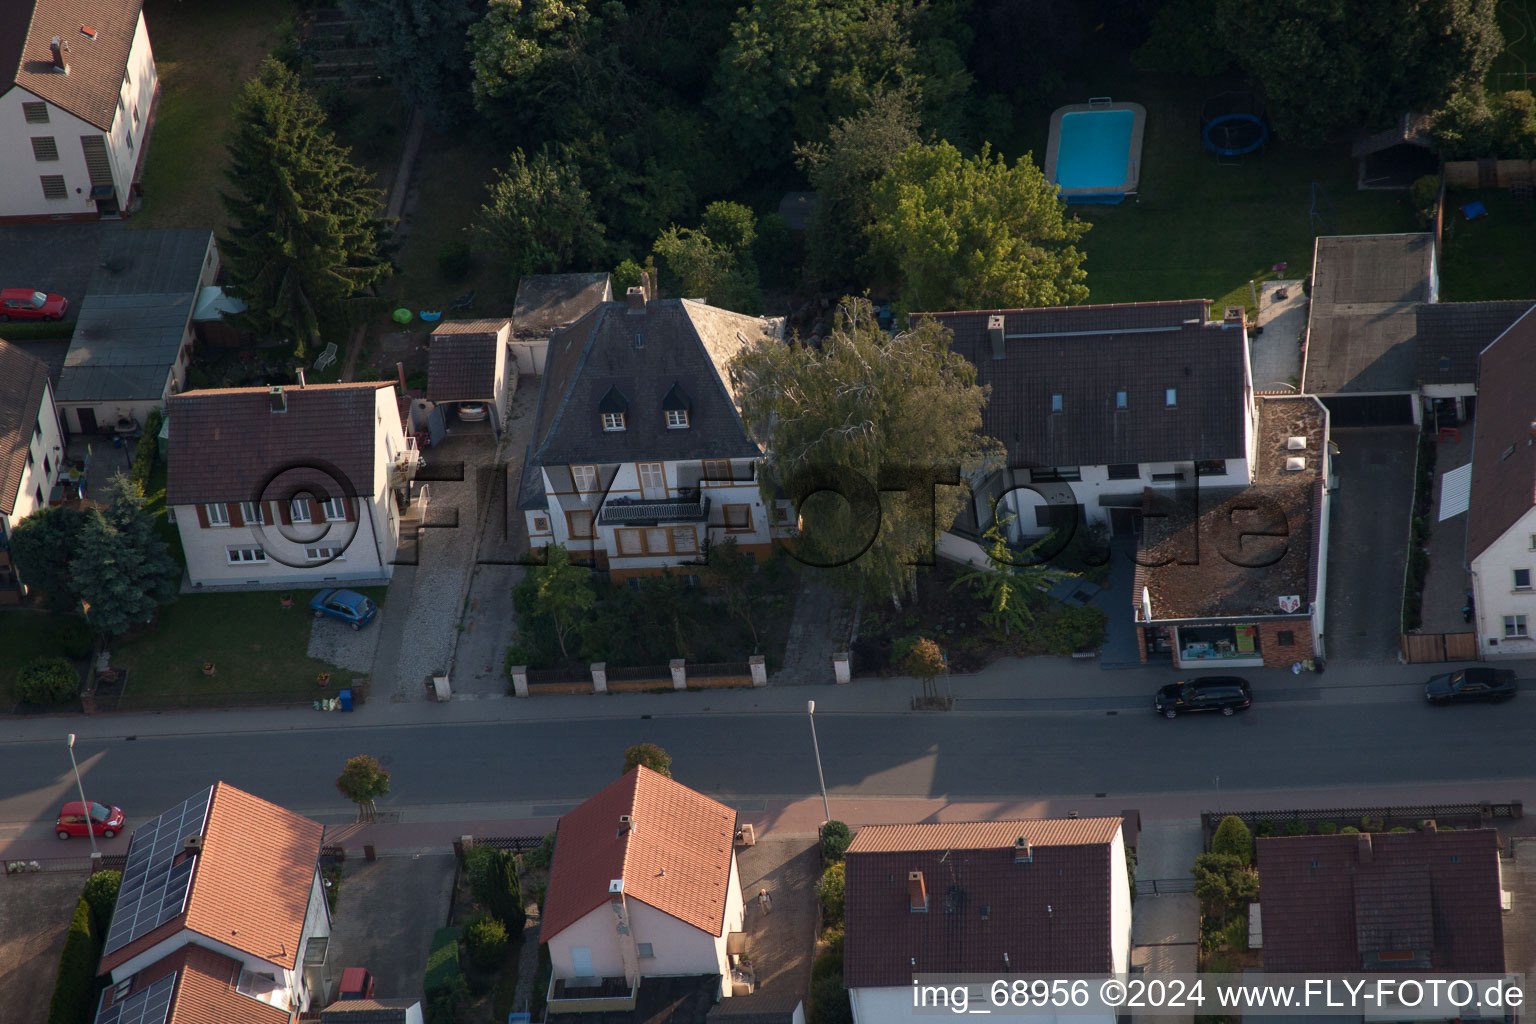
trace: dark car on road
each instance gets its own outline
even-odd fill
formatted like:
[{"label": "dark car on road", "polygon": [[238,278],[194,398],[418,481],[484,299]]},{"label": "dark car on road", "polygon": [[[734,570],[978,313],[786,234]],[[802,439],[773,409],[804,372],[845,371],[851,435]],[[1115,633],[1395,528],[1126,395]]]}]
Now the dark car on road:
[{"label": "dark car on road", "polygon": [[377,606],[370,598],[355,591],[340,589],[329,589],[317,593],[310,603],[310,607],[315,613],[316,618],[329,617],[348,623],[355,631],[372,622],[377,614]]},{"label": "dark car on road", "polygon": [[1228,716],[1251,705],[1251,690],[1247,681],[1238,677],[1214,676],[1171,684],[1162,688],[1154,700],[1155,711],[1167,718],[1174,718],[1181,714],[1208,711],[1217,711]]},{"label": "dark car on road", "polygon": [[1483,701],[1500,701],[1512,698],[1517,694],[1516,674],[1510,670],[1478,666],[1431,677],[1425,685],[1425,699],[1434,705]]}]

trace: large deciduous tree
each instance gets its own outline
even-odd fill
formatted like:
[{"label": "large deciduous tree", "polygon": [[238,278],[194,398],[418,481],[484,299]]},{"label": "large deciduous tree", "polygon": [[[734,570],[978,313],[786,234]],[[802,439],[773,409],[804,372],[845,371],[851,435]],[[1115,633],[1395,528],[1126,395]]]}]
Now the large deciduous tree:
[{"label": "large deciduous tree", "polygon": [[382,193],[371,185],[368,173],[350,161],[350,150],[337,144],[319,105],[294,74],[275,60],[267,59],[241,90],[234,109],[234,126],[228,142],[231,164],[226,176],[233,191],[222,197],[231,220],[227,234],[219,243],[233,294],[249,307],[238,319],[261,337],[287,339],[301,356],[319,334],[322,323],[342,317],[346,301],[390,274],[385,225],[379,214]]},{"label": "large deciduous tree", "polygon": [[101,496],[106,505],[89,513],[79,536],[79,548],[69,567],[74,588],[86,605],[88,621],[97,632],[114,637],[133,626],[151,621],[159,607],[176,599],[180,568],[167,552],[167,545],[158,537],[153,516],[145,510],[142,491],[120,472],[109,481]]},{"label": "large deciduous tree", "polygon": [[1382,0],[1365,4],[1342,0],[1285,0],[1256,4],[1243,0],[1218,0],[1213,38],[1237,41],[1235,57],[1265,94],[1277,135],[1300,145],[1321,145],[1341,132],[1389,126],[1405,112],[1436,107],[1458,89],[1481,79],[1504,44],[1495,19],[1496,0]]},{"label": "large deciduous tree", "polygon": [[668,280],[676,282],[676,290],[686,297],[705,297],[715,306],[753,315],[760,314],[762,304],[757,267],[752,249],[756,234],[755,219],[750,209],[739,204],[721,201],[710,204],[705,211],[702,225],[696,229],[670,227],[659,236],[652,251],[664,262]]},{"label": "large deciduous tree", "polygon": [[661,746],[650,742],[644,742],[625,749],[624,761],[621,775],[626,774],[638,766],[643,766],[666,777],[671,778],[670,767],[673,759]]},{"label": "large deciduous tree", "polygon": [[[963,486],[927,485],[927,474],[958,470],[963,480],[995,462],[1002,446],[981,433],[981,415],[989,390],[976,384],[976,367],[949,349],[949,331],[931,319],[891,337],[880,329],[875,310],[866,298],[844,298],[832,329],[817,348],[799,344],[761,344],[743,351],[731,364],[730,373],[747,425],[769,453],[762,478],[765,500],[781,485],[800,501],[802,528],[791,549],[802,561],[838,569],[837,577],[849,587],[897,602],[912,580],[912,567],[930,557],[937,535],[951,526],[966,500]],[[851,500],[841,499],[825,488],[840,481]],[[899,487],[908,493],[877,493],[876,487]]]},{"label": "large deciduous tree", "polygon": [[512,152],[509,165],[487,188],[489,200],[483,207],[475,229],[493,257],[515,277],[530,273],[562,271],[598,257],[604,228],[594,218],[589,196],[575,167],[544,147],[530,161],[519,148]]},{"label": "large deciduous tree", "polygon": [[79,602],[70,570],[70,563],[80,546],[80,538],[88,518],[87,512],[78,506],[60,505],[41,509],[17,523],[10,539],[10,549],[22,582],[31,590],[41,590],[47,594],[50,607],[59,610],[71,609]]},{"label": "large deciduous tree", "polygon": [[947,142],[909,147],[874,187],[871,202],[874,242],[886,253],[903,278],[902,305],[909,310],[993,309],[1075,304],[1088,298],[1083,252],[1075,246],[1090,226],[1067,214],[1055,188],[1026,154],[1011,166],[987,146],[969,160]]},{"label": "large deciduous tree", "polygon": [[470,109],[470,59],[466,49],[468,30],[486,6],[479,0],[342,0],[342,7],[358,25],[361,39],[375,47],[383,71],[409,100],[419,103],[436,128],[458,123]]},{"label": "large deciduous tree", "polygon": [[378,759],[370,755],[357,755],[348,759],[335,783],[337,790],[347,799],[359,805],[359,821],[372,819],[376,809],[376,799],[389,793],[391,773],[382,766]]},{"label": "large deciduous tree", "polygon": [[572,563],[568,549],[552,543],[545,548],[546,556],[544,564],[532,567],[529,572],[535,583],[534,591],[539,611],[549,616],[563,657],[569,659],[571,655],[568,644],[596,602],[590,570]]}]

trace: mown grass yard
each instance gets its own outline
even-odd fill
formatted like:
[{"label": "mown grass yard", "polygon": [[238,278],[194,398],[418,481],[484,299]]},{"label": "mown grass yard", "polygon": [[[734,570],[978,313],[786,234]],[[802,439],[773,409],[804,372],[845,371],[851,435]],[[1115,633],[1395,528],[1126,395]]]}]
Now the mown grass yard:
[{"label": "mown grass yard", "polygon": [[20,669],[35,658],[65,656],[66,634],[79,631],[83,622],[75,616],[23,609],[12,609],[0,614],[0,659],[0,708],[8,709],[16,703],[14,684]]},{"label": "mown grass yard", "polygon": [[[129,670],[123,701],[125,707],[138,701],[193,707],[211,707],[269,699],[273,703],[310,700],[334,695],[361,675],[309,658],[306,653],[313,618],[307,607],[314,590],[294,590],[294,608],[282,609],[278,591],[185,595],[162,610],[158,627],[152,632],[113,648],[112,667]],[[361,591],[382,605],[386,588],[366,588]],[[318,674],[331,672],[329,687],[317,686]],[[216,666],[216,676],[206,677],[201,669],[209,661]]]},{"label": "mown grass yard", "polygon": [[227,161],[223,140],[231,125],[232,105],[241,85],[253,75],[259,63],[271,50],[295,5],[288,0],[243,0],[239,3],[198,3],[179,0],[146,0],[144,12],[161,86],[159,107],[144,173],[144,205],[129,222],[135,228],[210,228],[222,232],[227,220],[220,198]]},{"label": "mown grass yard", "polygon": [[[1447,192],[1441,268],[1441,301],[1479,301],[1536,298],[1536,221],[1530,211],[1521,213],[1512,207],[1507,189],[1486,189]],[[1468,222],[1459,208],[1474,201],[1482,201],[1489,212],[1488,216]]]}]

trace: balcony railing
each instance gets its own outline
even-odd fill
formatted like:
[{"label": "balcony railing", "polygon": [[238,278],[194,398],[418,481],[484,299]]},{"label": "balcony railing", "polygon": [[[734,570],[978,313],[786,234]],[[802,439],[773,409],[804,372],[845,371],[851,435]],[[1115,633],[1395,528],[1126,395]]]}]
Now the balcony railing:
[{"label": "balcony railing", "polygon": [[708,520],[711,498],[707,496],[695,493],[688,493],[677,497],[660,500],[635,499],[628,497],[615,497],[603,504],[598,520],[600,525],[659,525],[663,524],[704,522]]},{"label": "balcony railing", "polygon": [[560,979],[552,976],[547,996],[548,1010],[553,1013],[570,1013],[620,1011],[629,1011],[635,1009],[639,978],[632,983],[622,977]]}]

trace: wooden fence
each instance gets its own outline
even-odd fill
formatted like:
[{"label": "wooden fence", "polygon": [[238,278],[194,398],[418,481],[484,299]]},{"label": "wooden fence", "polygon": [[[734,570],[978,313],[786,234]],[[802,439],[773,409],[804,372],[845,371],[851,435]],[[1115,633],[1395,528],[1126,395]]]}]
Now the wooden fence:
[{"label": "wooden fence", "polygon": [[1518,181],[1529,181],[1533,176],[1533,161],[1524,160],[1481,159],[1479,160],[1449,161],[1444,164],[1444,178],[1448,187],[1464,189],[1483,188],[1507,188]]},{"label": "wooden fence", "polygon": [[1452,661],[1475,661],[1480,660],[1476,634],[1470,633],[1400,634],[1400,650],[1405,662],[1413,664],[1438,663]]}]

